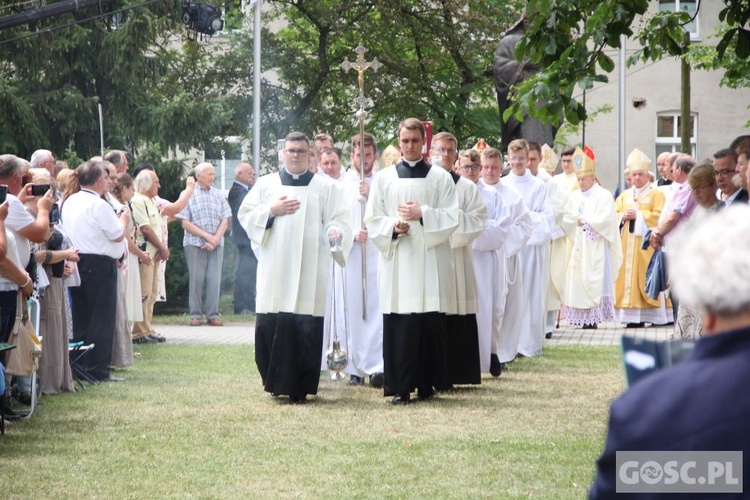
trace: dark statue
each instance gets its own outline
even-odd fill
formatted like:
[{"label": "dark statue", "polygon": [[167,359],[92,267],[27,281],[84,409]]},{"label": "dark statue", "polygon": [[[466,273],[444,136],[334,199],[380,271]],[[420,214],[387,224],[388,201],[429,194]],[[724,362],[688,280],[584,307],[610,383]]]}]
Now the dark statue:
[{"label": "dark statue", "polygon": [[511,87],[518,84],[529,77],[538,72],[539,68],[526,60],[520,63],[515,60],[514,54],[517,43],[526,31],[526,18],[524,17],[503,34],[494,57],[494,72],[495,86],[501,121],[502,151],[507,151],[508,144],[513,140],[521,138],[543,144],[553,145],[557,127],[543,124],[536,118],[524,117],[523,121],[519,121],[514,117],[510,117],[507,123],[502,119],[503,112],[511,106],[509,95]]}]

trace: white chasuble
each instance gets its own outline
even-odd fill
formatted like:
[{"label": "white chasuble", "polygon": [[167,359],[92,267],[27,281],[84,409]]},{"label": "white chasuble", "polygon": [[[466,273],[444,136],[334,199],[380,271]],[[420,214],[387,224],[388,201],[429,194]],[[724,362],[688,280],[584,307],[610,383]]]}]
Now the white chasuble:
[{"label": "white chasuble", "polygon": [[[622,253],[614,200],[609,192],[596,183],[586,192],[574,191],[569,198],[563,220],[563,229],[573,242],[567,273],[563,303],[568,308],[581,311],[581,319],[588,323],[612,319],[614,312],[614,278],[618,273],[622,260]],[[569,323],[576,318],[567,317]],[[577,224],[580,216],[582,225]],[[601,307],[600,312],[593,310]],[[601,312],[607,312],[603,318]]]}]

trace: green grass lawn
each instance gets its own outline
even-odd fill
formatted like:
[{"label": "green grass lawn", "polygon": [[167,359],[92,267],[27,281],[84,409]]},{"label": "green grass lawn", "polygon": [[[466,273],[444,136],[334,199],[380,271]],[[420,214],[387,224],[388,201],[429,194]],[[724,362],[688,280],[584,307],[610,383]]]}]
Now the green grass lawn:
[{"label": "green grass lawn", "polygon": [[289,405],[286,398],[275,399],[263,391],[253,360],[252,347],[165,345],[138,346],[143,355],[134,368],[119,371],[128,382],[96,385],[78,393],[44,397],[32,420],[18,423],[0,438],[3,498],[267,498],[290,497],[317,498],[508,498],[512,497],[581,498],[586,495],[604,439],[609,403],[625,386],[617,347],[562,346],[546,348],[542,358],[516,360],[499,379],[485,378],[481,386],[441,394],[434,400],[395,408],[381,392],[367,387],[349,387],[322,374],[319,395],[306,405]]}]

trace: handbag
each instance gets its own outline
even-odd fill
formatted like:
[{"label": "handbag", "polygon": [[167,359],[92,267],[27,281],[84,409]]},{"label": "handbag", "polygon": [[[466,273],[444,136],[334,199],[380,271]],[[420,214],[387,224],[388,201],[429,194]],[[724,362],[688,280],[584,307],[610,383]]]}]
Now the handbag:
[{"label": "handbag", "polygon": [[19,290],[17,302],[16,320],[12,331],[9,338],[8,343],[17,347],[10,351],[8,356],[5,373],[18,376],[30,376],[38,370],[42,347],[41,341],[35,332],[29,317],[28,306],[27,302],[23,297],[23,292]]}]

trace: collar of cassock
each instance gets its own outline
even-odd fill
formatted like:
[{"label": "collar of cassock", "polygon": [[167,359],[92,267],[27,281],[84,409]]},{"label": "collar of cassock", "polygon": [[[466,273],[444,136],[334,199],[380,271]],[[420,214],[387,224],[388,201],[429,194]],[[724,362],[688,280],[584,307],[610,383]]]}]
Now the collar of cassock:
[{"label": "collar of cassock", "polygon": [[282,185],[295,186],[305,186],[309,185],[315,174],[307,170],[303,173],[299,174],[293,174],[289,173],[286,169],[282,167],[279,172],[280,177],[281,179]]},{"label": "collar of cassock", "polygon": [[397,164],[396,168],[399,178],[426,178],[431,166],[422,159],[418,160],[420,161],[415,162],[404,160]]}]

